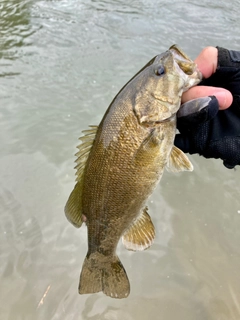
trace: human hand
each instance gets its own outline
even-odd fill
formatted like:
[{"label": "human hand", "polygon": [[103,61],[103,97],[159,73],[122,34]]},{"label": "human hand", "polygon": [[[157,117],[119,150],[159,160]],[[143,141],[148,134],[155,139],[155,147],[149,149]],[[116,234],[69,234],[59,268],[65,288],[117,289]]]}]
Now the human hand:
[{"label": "human hand", "polygon": [[197,64],[205,79],[197,86],[192,88],[185,93],[182,98],[183,104],[179,111],[178,115],[177,126],[180,132],[175,139],[175,145],[185,152],[189,152],[190,154],[197,153],[207,158],[222,158],[224,165],[228,168],[233,168],[240,163],[240,52],[220,48],[206,47],[200,54],[195,61]]},{"label": "human hand", "polygon": [[[182,99],[182,104],[193,99],[209,96],[214,96],[217,98],[219,105],[219,109],[224,109],[228,108],[231,104],[233,99],[231,92],[224,87],[220,87],[212,83],[211,86],[204,84],[204,81],[197,86],[193,87],[183,94]],[[204,79],[206,79],[213,75],[216,71],[218,66],[218,49],[214,47],[205,47],[201,52],[195,60],[195,62],[202,74]],[[239,67],[240,69],[240,64]]]}]

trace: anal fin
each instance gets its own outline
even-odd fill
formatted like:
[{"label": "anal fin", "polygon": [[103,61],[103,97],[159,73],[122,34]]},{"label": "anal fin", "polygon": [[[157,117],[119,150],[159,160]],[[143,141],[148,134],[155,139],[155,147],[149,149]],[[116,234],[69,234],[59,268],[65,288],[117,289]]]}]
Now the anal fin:
[{"label": "anal fin", "polygon": [[124,234],[122,238],[122,241],[126,249],[134,251],[141,251],[146,249],[152,245],[155,235],[155,229],[150,217],[147,212],[147,207],[146,207],[141,214],[133,223],[130,227]]}]

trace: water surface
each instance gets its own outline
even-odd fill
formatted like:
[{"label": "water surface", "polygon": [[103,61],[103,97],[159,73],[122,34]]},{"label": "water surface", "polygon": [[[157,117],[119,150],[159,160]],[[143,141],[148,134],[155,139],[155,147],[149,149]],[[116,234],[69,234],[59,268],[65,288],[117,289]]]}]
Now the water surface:
[{"label": "water surface", "polygon": [[149,201],[149,210],[157,231],[155,244],[148,251],[137,253],[128,252],[119,244],[118,253],[127,271],[131,284],[131,294],[127,299],[115,300],[100,294],[79,296],[77,292],[80,269],[87,250],[86,227],[77,230],[67,222],[63,212],[64,205],[74,184],[74,155],[81,131],[89,124],[98,124],[105,110],[119,89],[151,58],[176,43],[193,58],[207,45],[218,46],[240,50],[240,33],[232,31],[239,28],[239,13],[240,6],[238,1],[159,1],[155,0],[125,1],[64,0],[46,1],[0,1],[0,215],[1,219],[0,230],[0,320],[37,319],[144,320],[150,319],[167,320],[234,320],[240,318],[240,248],[240,235],[239,170],[226,170],[220,161],[190,156],[196,171],[176,175],[165,173],[160,184]]}]

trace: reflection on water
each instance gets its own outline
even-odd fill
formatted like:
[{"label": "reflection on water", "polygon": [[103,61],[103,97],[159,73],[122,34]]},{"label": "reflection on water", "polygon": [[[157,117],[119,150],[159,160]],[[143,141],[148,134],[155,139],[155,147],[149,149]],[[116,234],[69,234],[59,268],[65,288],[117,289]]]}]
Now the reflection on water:
[{"label": "reflection on water", "polygon": [[12,64],[11,61],[16,59],[22,57],[27,54],[27,50],[23,53],[23,48],[32,44],[30,40],[30,36],[38,29],[30,24],[30,10],[32,1],[16,1],[12,0],[10,1],[1,1],[0,4],[0,62],[1,69],[0,72],[0,77],[15,76],[19,74],[18,70],[12,71],[11,68]]},{"label": "reflection on water", "polygon": [[0,262],[1,295],[0,319],[62,319],[66,320],[79,319],[134,319],[234,320],[240,317],[240,277],[238,271],[240,267],[239,249],[240,237],[239,171],[228,170],[223,167],[220,161],[206,160],[196,156],[191,157],[195,168],[195,172],[176,175],[166,173],[149,202],[149,211],[157,231],[155,243],[148,251],[137,253],[128,252],[119,244],[118,253],[131,281],[131,294],[127,299],[113,300],[101,294],[79,296],[77,292],[80,270],[87,248],[86,228],[74,229],[64,217],[63,208],[74,183],[73,156],[80,132],[90,124],[98,124],[110,101],[125,82],[153,56],[165,50],[173,43],[177,43],[193,58],[205,45],[219,45],[233,49],[239,49],[240,35],[231,30],[238,30],[239,20],[239,2],[199,1],[109,1],[71,0],[43,1],[0,1],[0,143],[1,147],[0,168]]},{"label": "reflection on water", "polygon": [[[1,47],[1,58],[6,58],[11,59],[15,58],[13,53],[17,53],[16,48],[26,45],[23,41],[30,35],[28,31],[32,28],[29,24],[30,20],[29,11],[29,2],[9,1],[4,1],[0,3],[1,16],[0,25]],[[14,49],[11,52],[10,49]]]}]

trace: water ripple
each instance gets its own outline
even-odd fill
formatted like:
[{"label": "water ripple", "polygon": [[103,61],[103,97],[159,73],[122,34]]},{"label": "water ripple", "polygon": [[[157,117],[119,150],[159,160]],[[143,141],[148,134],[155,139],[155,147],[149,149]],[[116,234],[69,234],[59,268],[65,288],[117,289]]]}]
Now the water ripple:
[{"label": "water ripple", "polygon": [[3,58],[13,60],[22,56],[20,48],[31,45],[32,43],[30,38],[39,28],[39,26],[33,26],[31,23],[31,19],[30,12],[32,1],[4,1],[0,3],[0,58]]}]

